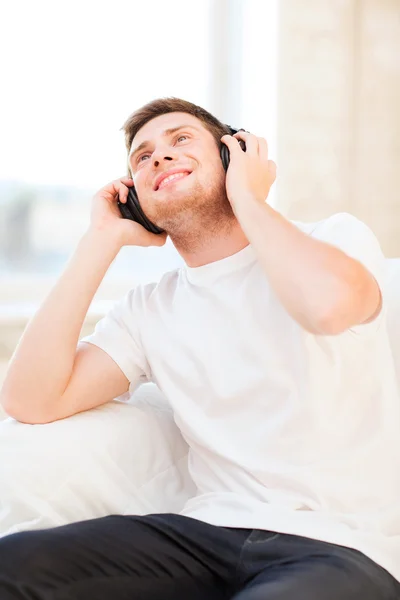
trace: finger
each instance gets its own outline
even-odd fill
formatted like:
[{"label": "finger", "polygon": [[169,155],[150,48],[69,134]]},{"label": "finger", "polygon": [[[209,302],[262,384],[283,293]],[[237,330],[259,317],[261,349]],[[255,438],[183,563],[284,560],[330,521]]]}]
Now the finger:
[{"label": "finger", "polygon": [[275,162],[271,160],[268,160],[268,169],[271,175],[271,177],[273,181],[274,182],[276,178],[277,167]]},{"label": "finger", "polygon": [[267,163],[268,163],[268,155],[269,151],[268,144],[265,138],[260,137],[258,138],[259,144],[259,154],[261,159]]},{"label": "finger", "polygon": [[115,198],[115,200],[118,200],[123,203],[126,203],[127,201],[128,196],[129,188],[125,186],[121,186],[119,189],[118,194]]},{"label": "finger", "polygon": [[221,140],[229,149],[231,156],[236,154],[237,153],[238,155],[243,152],[238,139],[230,135],[224,135],[221,139]]},{"label": "finger", "polygon": [[146,231],[145,237],[145,241],[146,245],[151,246],[156,246],[160,247],[164,245],[165,245],[168,235],[166,232],[158,234],[152,234]]},{"label": "finger", "polygon": [[254,154],[258,154],[259,150],[259,144],[258,139],[255,135],[245,131],[239,131],[233,135],[236,139],[240,139],[245,142],[246,146],[246,153],[254,155]]},{"label": "finger", "polygon": [[133,179],[132,178],[128,176],[123,176],[125,177],[122,177],[118,180],[116,181],[121,181],[124,185],[128,185],[129,186],[134,185]]},{"label": "finger", "polygon": [[160,247],[164,245],[166,243],[168,235],[167,233],[163,233],[155,235],[155,239],[154,241],[155,245],[159,246]]},{"label": "finger", "polygon": [[128,195],[129,187],[127,186],[132,186],[133,183],[131,179],[127,177],[125,177],[114,181],[110,184],[110,188],[109,190],[112,195],[114,200],[118,199],[122,202],[126,202]]}]

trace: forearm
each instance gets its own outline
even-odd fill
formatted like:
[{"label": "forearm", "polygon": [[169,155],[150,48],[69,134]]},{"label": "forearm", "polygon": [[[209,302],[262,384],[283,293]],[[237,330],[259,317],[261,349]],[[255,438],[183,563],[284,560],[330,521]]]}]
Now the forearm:
[{"label": "forearm", "polygon": [[66,388],[72,372],[80,332],[90,304],[109,267],[116,256],[120,247],[116,240],[107,240],[100,232],[89,230],[82,238],[58,281],[27,326],[12,357],[0,395],[0,402],[5,407],[20,406],[28,402],[30,406],[42,407],[60,397]]},{"label": "forearm", "polygon": [[357,262],[335,247],[311,237],[300,230],[267,204],[253,201],[236,206],[235,213],[243,230],[253,247],[277,296],[290,315],[304,328],[312,333],[325,333],[324,325],[339,306],[341,300],[350,288],[350,282],[354,281],[354,274],[357,268]]}]

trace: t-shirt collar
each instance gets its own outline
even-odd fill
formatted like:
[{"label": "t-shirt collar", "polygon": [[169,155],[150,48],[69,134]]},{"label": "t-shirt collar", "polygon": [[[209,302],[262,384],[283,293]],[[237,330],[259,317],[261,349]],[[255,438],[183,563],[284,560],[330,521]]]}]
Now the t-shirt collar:
[{"label": "t-shirt collar", "polygon": [[190,267],[186,264],[183,268],[187,279],[191,284],[198,285],[210,285],[223,276],[236,271],[250,264],[256,260],[255,252],[250,243],[244,248],[230,256],[224,258],[198,267]]}]

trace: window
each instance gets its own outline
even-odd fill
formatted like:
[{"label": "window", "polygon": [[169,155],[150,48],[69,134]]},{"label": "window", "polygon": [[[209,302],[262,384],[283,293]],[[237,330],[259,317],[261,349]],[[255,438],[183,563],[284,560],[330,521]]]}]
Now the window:
[{"label": "window", "polygon": [[[109,181],[124,174],[126,157],[121,125],[133,110],[155,97],[172,95],[182,97],[204,106],[221,118],[267,137],[273,154],[276,144],[276,1],[177,0],[145,2],[118,0],[103,6],[94,0],[57,3],[47,0],[8,3],[0,49],[8,59],[3,66],[3,81],[8,92],[2,95],[0,154],[2,168],[0,180],[0,306],[40,302],[61,272],[89,223],[91,199],[94,192]],[[136,283],[152,280],[183,262],[169,241],[163,248],[123,248],[109,270],[96,296],[112,302]]]}]

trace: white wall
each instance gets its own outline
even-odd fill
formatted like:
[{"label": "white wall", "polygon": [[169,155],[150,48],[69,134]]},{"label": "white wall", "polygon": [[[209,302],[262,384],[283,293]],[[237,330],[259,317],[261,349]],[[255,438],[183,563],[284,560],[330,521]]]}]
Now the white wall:
[{"label": "white wall", "polygon": [[387,256],[400,255],[400,44],[400,0],[280,0],[278,128],[278,165],[279,171],[278,204],[293,219],[314,220],[342,210],[349,211],[367,223],[377,235]]}]

